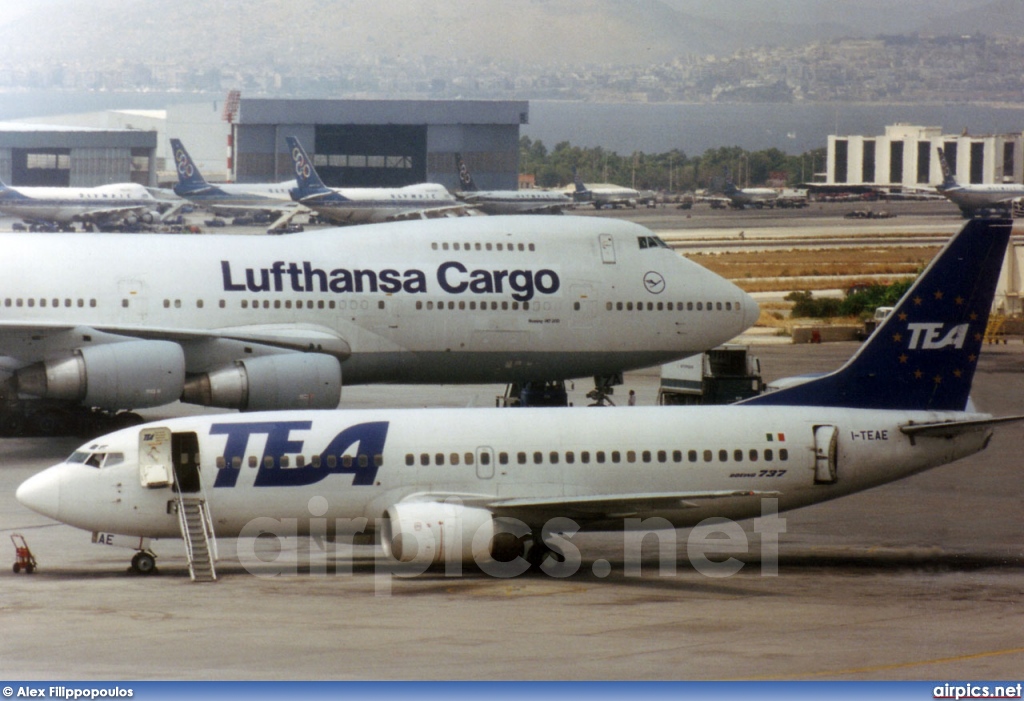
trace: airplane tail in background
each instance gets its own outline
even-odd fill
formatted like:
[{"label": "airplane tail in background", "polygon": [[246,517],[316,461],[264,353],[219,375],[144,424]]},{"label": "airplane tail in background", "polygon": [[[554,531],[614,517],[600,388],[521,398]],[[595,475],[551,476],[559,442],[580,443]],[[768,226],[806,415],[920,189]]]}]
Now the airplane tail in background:
[{"label": "airplane tail in background", "polygon": [[577,201],[589,201],[592,197],[591,191],[587,189],[581,177],[578,173],[576,166],[573,166],[572,170],[575,187],[574,198]]},{"label": "airplane tail in background", "polygon": [[0,179],[0,201],[6,200],[8,201],[12,200],[27,199],[26,196],[21,193],[17,190],[9,186]]},{"label": "airplane tail in background", "polygon": [[735,195],[739,190],[731,179],[729,169],[725,167],[723,179],[722,192],[727,196]]},{"label": "airplane tail in background", "polygon": [[943,175],[943,182],[939,185],[937,189],[942,190],[958,187],[958,184],[955,179],[949,166],[942,148],[938,146],[937,151],[940,165]]},{"label": "airplane tail in background", "polygon": [[337,194],[323,183],[315,169],[313,163],[296,137],[287,135],[286,140],[293,161],[297,184],[296,188],[292,190],[293,198],[300,201],[306,198],[330,194]]},{"label": "airplane tail in background", "polygon": [[464,161],[460,153],[455,154],[456,159],[457,173],[461,190],[468,192],[474,192],[479,190],[472,178]]},{"label": "airplane tail in background", "polygon": [[746,400],[743,404],[941,411],[965,411],[1013,221],[974,219],[954,235],[858,352],[841,369],[812,381]]},{"label": "airplane tail in background", "polygon": [[178,184],[173,189],[176,194],[183,196],[196,193],[209,188],[209,184],[204,178],[179,139],[173,138],[170,141],[178,178]]}]

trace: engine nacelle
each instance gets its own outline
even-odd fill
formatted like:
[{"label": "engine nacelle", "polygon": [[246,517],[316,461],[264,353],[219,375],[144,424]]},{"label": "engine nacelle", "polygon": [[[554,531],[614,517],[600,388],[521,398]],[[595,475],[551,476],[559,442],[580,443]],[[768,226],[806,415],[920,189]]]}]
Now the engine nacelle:
[{"label": "engine nacelle", "polygon": [[381,530],[382,546],[387,556],[400,562],[426,565],[441,564],[450,561],[483,564],[495,561],[508,562],[523,554],[523,545],[520,538],[495,521],[492,513],[485,509],[450,503],[432,502],[408,502],[394,505],[387,509]]},{"label": "engine nacelle", "polygon": [[174,402],[180,397],[185,380],[185,357],[182,347],[170,341],[140,340],[104,344],[78,348],[68,357],[34,364],[16,372],[19,392],[43,398],[68,400],[109,410],[154,407]]},{"label": "engine nacelle", "polygon": [[286,409],[336,409],[341,398],[342,375],[340,362],[333,356],[309,353],[295,353],[259,357],[239,361],[209,372],[190,377],[186,383],[181,398],[183,402],[251,411]]}]

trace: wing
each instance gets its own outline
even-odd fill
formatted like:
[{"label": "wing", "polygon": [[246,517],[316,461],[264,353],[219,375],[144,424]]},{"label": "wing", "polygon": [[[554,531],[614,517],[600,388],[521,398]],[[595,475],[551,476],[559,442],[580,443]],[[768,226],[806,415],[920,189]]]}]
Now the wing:
[{"label": "wing", "polygon": [[5,366],[16,368],[39,361],[67,354],[83,346],[140,339],[174,341],[182,344],[190,371],[197,371],[211,365],[257,354],[292,352],[316,352],[332,355],[343,361],[351,355],[351,347],[338,333],[328,328],[311,324],[285,325],[260,325],[214,329],[186,329],[117,325],[85,326],[0,322],[0,355],[10,359]]},{"label": "wing", "polygon": [[439,493],[416,494],[403,501],[436,501],[457,500],[466,505],[489,509],[495,516],[513,517],[528,523],[542,523],[555,516],[570,517],[582,523],[639,516],[656,512],[685,510],[700,507],[700,502],[717,499],[756,499],[782,496],[779,491],[724,490],[666,493],[638,493],[604,494],[568,497],[522,497],[501,499],[491,496],[471,494]]}]

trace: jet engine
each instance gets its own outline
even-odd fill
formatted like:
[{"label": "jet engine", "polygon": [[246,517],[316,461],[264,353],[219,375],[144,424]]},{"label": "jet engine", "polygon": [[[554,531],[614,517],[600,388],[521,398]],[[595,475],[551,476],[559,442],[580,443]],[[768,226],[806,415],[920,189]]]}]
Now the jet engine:
[{"label": "jet engine", "polygon": [[181,393],[185,377],[185,359],[183,349],[177,343],[155,340],[135,340],[82,347],[75,350],[68,356],[34,364],[16,372],[18,391],[35,397],[75,401],[86,405],[110,410],[154,407],[176,401]]},{"label": "jet engine", "polygon": [[237,361],[230,365],[190,377],[185,384],[181,399],[188,403],[252,411],[287,409],[335,409],[340,402],[342,382],[341,365],[335,357],[325,354],[293,353],[266,356]]},{"label": "jet engine", "polygon": [[459,504],[435,502],[410,502],[396,504],[387,509],[381,530],[382,545],[387,556],[400,562],[427,565],[442,564],[448,561],[483,564],[494,561],[508,562],[522,555],[524,548],[520,537],[506,529],[488,510]]}]

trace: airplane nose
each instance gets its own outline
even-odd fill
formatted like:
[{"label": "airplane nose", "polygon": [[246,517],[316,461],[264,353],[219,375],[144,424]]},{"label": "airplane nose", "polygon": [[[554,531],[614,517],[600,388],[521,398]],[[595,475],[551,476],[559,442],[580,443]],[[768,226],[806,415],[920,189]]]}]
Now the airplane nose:
[{"label": "airplane nose", "polygon": [[745,294],[743,302],[744,318],[744,329],[749,329],[758,321],[760,314],[759,304],[749,295]]},{"label": "airplane nose", "polygon": [[36,512],[58,520],[60,493],[60,474],[52,469],[37,474],[25,481],[17,488],[15,496],[18,502]]}]

